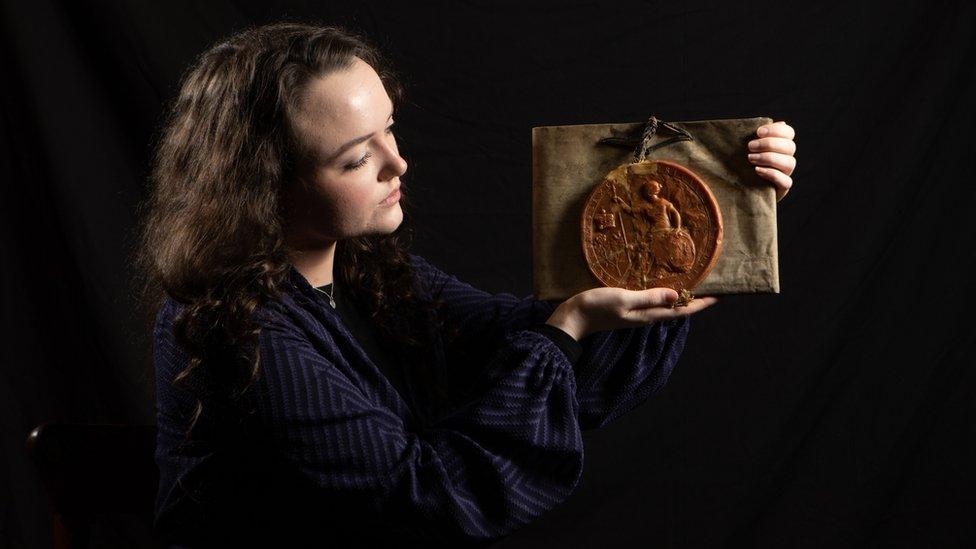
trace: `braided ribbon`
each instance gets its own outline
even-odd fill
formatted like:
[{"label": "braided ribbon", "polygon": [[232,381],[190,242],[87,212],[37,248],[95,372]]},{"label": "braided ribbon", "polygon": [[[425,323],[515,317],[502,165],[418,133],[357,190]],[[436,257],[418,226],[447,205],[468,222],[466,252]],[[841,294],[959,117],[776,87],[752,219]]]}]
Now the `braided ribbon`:
[{"label": "braided ribbon", "polygon": [[[640,138],[614,136],[601,138],[597,143],[621,147],[631,147],[636,144],[633,159],[634,163],[643,162],[646,158],[647,154],[656,149],[681,141],[694,141],[693,136],[687,131],[674,125],[651,116],[645,124]],[[659,126],[677,134],[652,146],[650,144],[651,137],[658,132]]]}]

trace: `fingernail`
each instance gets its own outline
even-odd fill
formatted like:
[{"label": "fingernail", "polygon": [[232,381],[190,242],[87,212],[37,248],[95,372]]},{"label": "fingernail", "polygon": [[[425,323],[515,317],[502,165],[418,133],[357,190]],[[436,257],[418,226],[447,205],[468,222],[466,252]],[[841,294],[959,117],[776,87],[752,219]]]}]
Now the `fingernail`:
[{"label": "fingernail", "polygon": [[748,159],[751,161],[757,161],[760,159],[760,155],[758,154],[748,154]]},{"label": "fingernail", "polygon": [[759,141],[757,140],[753,140],[748,143],[748,149],[751,150],[758,150],[759,148]]},{"label": "fingernail", "polygon": [[758,135],[760,136],[766,136],[769,130],[767,127],[762,127],[758,129]]}]

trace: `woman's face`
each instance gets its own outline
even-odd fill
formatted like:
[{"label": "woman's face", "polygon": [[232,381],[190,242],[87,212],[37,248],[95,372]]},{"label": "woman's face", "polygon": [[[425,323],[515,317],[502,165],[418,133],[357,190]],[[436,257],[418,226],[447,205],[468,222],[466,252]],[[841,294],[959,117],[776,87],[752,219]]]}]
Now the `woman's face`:
[{"label": "woman's face", "polygon": [[403,220],[403,212],[396,196],[389,203],[383,200],[402,185],[400,179],[407,169],[407,162],[399,155],[392,129],[392,103],[378,75],[371,66],[358,57],[350,68],[313,80],[306,91],[300,111],[295,122],[299,135],[303,136],[310,155],[297,169],[311,191],[294,184],[283,200],[284,223],[291,238],[301,247],[370,234],[387,234],[393,232]]}]

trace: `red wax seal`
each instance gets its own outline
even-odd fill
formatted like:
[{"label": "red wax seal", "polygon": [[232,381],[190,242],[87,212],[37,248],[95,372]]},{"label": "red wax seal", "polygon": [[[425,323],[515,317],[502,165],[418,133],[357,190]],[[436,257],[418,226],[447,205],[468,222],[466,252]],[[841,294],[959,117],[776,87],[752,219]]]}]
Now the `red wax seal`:
[{"label": "red wax seal", "polygon": [[691,290],[707,276],[720,253],[723,233],[721,214],[714,196],[703,181],[686,167],[668,161],[646,161],[621,166],[611,171],[590,193],[583,207],[581,218],[581,242],[586,263],[593,275],[605,286],[639,290],[655,287],[667,287],[677,290]]}]

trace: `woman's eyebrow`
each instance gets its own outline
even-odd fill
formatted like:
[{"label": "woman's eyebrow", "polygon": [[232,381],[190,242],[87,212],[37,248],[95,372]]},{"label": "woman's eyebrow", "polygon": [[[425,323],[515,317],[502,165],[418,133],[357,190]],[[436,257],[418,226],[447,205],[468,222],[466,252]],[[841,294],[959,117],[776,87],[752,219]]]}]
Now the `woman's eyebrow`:
[{"label": "woman's eyebrow", "polygon": [[[341,146],[333,155],[328,158],[327,162],[331,162],[350,148],[360,143],[369,139],[375,135],[375,131],[374,133],[364,136],[353,139]],[[392,119],[393,114],[392,109],[391,112],[387,119],[388,120]]]}]

